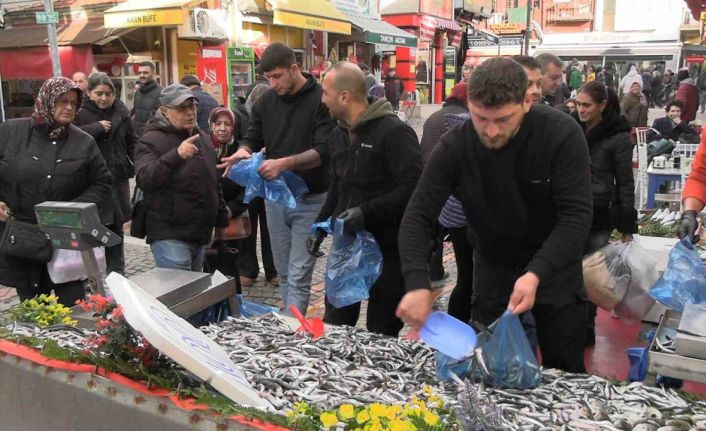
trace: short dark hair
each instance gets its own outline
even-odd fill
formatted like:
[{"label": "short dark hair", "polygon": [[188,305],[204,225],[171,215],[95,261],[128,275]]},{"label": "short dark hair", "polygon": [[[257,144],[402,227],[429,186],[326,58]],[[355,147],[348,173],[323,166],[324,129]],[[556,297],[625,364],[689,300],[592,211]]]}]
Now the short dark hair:
[{"label": "short dark hair", "polygon": [[92,91],[97,87],[101,85],[106,85],[111,88],[114,94],[115,92],[115,86],[112,80],[106,73],[100,72],[96,72],[91,74],[88,78],[87,83],[88,87],[88,91]]},{"label": "short dark hair", "polygon": [[288,68],[294,64],[296,64],[296,58],[293,50],[287,46],[281,43],[273,43],[265,49],[260,60],[260,69],[264,72],[269,72],[279,67],[282,68]]},{"label": "short dark hair", "polygon": [[546,73],[546,69],[549,64],[553,64],[558,67],[563,67],[563,63],[561,59],[553,54],[549,53],[541,53],[534,58],[540,63],[542,74]]},{"label": "short dark hair", "polygon": [[526,55],[515,55],[510,57],[517,62],[522,66],[528,69],[535,70],[541,70],[541,64],[534,57]]},{"label": "short dark hair", "polygon": [[528,85],[528,80],[526,72],[518,62],[509,58],[497,57],[485,61],[475,69],[469,81],[468,96],[469,102],[479,103],[485,107],[499,107],[509,103],[523,103]]},{"label": "short dark hair", "polygon": [[143,61],[139,63],[139,67],[149,67],[154,73],[155,69],[155,65],[152,62],[148,61]]},{"label": "short dark hair", "polygon": [[611,112],[616,115],[620,115],[621,111],[618,96],[612,88],[606,86],[599,81],[594,80],[587,83],[580,87],[577,93],[579,94],[583,93],[588,95],[594,102],[599,104],[605,101],[606,103],[606,107],[603,113]]},{"label": "short dark hair", "polygon": [[354,64],[346,61],[345,61],[334,64],[328,71],[335,71],[333,86],[339,91],[349,90],[354,100],[365,100],[367,95],[367,88],[363,71]]},{"label": "short dark hair", "polygon": [[681,110],[683,111],[684,109],[684,104],[682,101],[673,99],[666,103],[665,110],[667,113],[673,105],[677,107]]}]

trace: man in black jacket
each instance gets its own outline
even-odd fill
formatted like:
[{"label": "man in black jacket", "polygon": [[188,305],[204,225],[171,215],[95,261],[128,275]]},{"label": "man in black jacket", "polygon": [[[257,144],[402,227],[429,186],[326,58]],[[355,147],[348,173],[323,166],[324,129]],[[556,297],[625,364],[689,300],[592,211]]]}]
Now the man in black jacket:
[{"label": "man in black jacket", "polygon": [[[370,104],[366,96],[367,92],[365,75],[354,63],[342,62],[334,66],[326,75],[323,85],[323,101],[339,125],[331,134],[332,178],[327,199],[316,221],[341,218],[344,222],[344,230],[352,235],[361,230],[369,231],[379,244],[383,256],[382,273],[370,291],[367,319],[367,327],[370,331],[396,337],[404,325],[395,315],[396,308],[405,292],[401,273],[397,238],[400,220],[422,170],[422,163],[418,140],[415,132],[395,115],[387,99],[379,99]],[[360,313],[360,302],[336,309],[327,299],[324,322],[332,324],[355,326]],[[307,241],[308,252],[315,256],[319,254],[319,247],[326,233],[318,229]]]},{"label": "man in black jacket", "polygon": [[138,66],[139,88],[135,94],[134,103],[131,114],[135,131],[138,138],[142,135],[143,128],[150,118],[152,117],[159,106],[159,99],[162,89],[157,83],[154,78],[155,67],[150,61],[144,61]]},{"label": "man in black jacket", "polygon": [[676,100],[672,100],[665,105],[666,116],[664,117],[655,119],[652,126],[660,135],[650,137],[650,141],[661,139],[668,139],[676,142],[679,138],[679,135],[684,134],[694,135],[698,139],[696,131],[686,122],[681,120],[681,115],[684,105],[682,101]]},{"label": "man in black jacket", "polygon": [[430,237],[430,226],[451,193],[462,203],[475,244],[472,318],[484,324],[492,323],[507,309],[517,315],[532,310],[537,323],[537,330],[544,366],[579,372],[584,371],[583,356],[587,317],[581,262],[583,248],[591,225],[592,201],[588,151],[581,129],[571,117],[542,105],[531,105],[526,95],[527,77],[521,66],[513,60],[501,57],[488,60],[476,69],[470,81],[468,97],[471,119],[444,136],[432,155],[405,212],[399,235],[400,252],[407,293],[398,307],[397,315],[415,328],[422,327],[429,313],[431,304],[425,247]]},{"label": "man in black jacket", "polygon": [[197,115],[197,122],[199,129],[210,135],[211,131],[209,120],[209,117],[212,111],[219,106],[219,105],[215,98],[201,88],[201,84],[199,80],[195,75],[187,74],[182,78],[181,83],[189,88],[196,98],[198,102]]},{"label": "man in black jacket", "polygon": [[329,136],[334,125],[325,106],[321,101],[323,90],[313,77],[301,72],[292,49],[280,43],[273,43],[265,50],[261,58],[260,67],[269,81],[271,89],[264,93],[252,107],[249,128],[241,146],[237,152],[224,160],[220,167],[226,167],[240,160],[251,157],[252,153],[267,148],[266,157],[258,172],[264,179],[271,180],[288,170],[302,177],[308,188],[308,193],[298,199],[295,210],[270,201],[266,201],[267,222],[269,230],[276,270],[280,278],[280,292],[286,313],[292,304],[303,313],[307,311],[310,294],[311,281],[315,260],[306,250],[306,241],[311,225],[315,220],[325,200],[328,187],[327,170]]},{"label": "man in black jacket", "polygon": [[[561,89],[563,61],[560,58],[550,53],[541,53],[536,58],[541,67],[541,83],[543,96],[542,103],[549,106],[558,107],[563,106],[565,99]],[[576,63],[572,68],[576,68]]]}]

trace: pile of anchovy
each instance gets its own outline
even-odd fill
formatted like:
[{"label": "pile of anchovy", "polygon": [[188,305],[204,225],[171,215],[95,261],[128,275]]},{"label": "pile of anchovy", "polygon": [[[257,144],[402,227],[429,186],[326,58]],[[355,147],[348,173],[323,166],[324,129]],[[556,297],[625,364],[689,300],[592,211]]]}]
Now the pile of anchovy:
[{"label": "pile of anchovy", "polygon": [[[621,384],[596,376],[543,369],[541,383],[537,388],[526,390],[493,388],[467,380],[441,384],[435,376],[434,352],[424,344],[370,333],[358,328],[330,326],[323,337],[315,340],[306,335],[295,332],[277,315],[266,315],[254,319],[236,318],[199,328],[209,337],[222,346],[260,395],[281,411],[291,408],[294,402],[303,400],[324,408],[346,403],[364,403],[381,402],[390,404],[408,402],[413,394],[419,394],[422,384],[428,384],[455,409],[456,416],[465,430],[559,430],[706,431],[706,401],[686,401],[676,391],[637,383]],[[82,330],[64,327],[51,330],[40,330],[30,325],[14,324],[11,328],[15,334],[55,340],[62,346],[82,348],[84,341]]]}]

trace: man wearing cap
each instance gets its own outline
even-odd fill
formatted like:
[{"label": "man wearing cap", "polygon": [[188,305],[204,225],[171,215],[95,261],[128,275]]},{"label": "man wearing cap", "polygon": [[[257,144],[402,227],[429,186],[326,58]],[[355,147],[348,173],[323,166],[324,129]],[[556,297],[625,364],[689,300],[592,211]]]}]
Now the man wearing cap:
[{"label": "man wearing cap", "polygon": [[184,85],[174,84],[164,88],[159,98],[159,106],[154,116],[146,125],[135,151],[135,167],[137,184],[144,192],[147,211],[146,222],[146,241],[150,245],[157,267],[197,271],[202,271],[205,247],[210,242],[213,228],[224,228],[228,226],[229,212],[224,202],[220,182],[221,178],[216,168],[217,156],[207,133],[200,132],[196,124],[197,108],[197,97]]},{"label": "man wearing cap", "polygon": [[200,130],[209,134],[211,131],[209,121],[210,114],[215,108],[219,107],[219,104],[214,97],[202,89],[200,81],[195,75],[187,74],[182,78],[181,83],[189,88],[196,98],[198,102],[197,115],[197,123]]}]

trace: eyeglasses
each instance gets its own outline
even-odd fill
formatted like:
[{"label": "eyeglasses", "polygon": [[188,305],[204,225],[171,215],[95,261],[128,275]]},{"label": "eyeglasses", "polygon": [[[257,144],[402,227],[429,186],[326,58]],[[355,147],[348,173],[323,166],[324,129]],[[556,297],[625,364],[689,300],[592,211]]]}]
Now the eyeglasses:
[{"label": "eyeglasses", "polygon": [[194,102],[183,104],[182,104],[175,107],[170,107],[168,108],[173,109],[180,113],[183,113],[189,110],[194,111],[196,111],[198,107],[198,103]]}]

